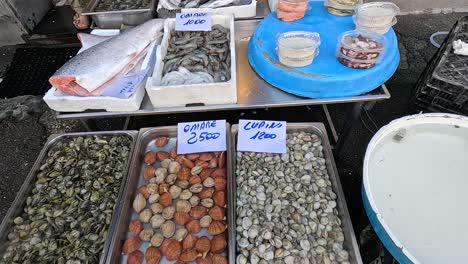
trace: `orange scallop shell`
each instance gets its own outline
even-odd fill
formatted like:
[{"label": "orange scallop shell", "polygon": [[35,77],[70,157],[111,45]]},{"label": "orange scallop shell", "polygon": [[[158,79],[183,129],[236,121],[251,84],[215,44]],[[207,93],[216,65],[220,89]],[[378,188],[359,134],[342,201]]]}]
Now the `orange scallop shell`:
[{"label": "orange scallop shell", "polygon": [[184,240],[182,242],[182,246],[185,251],[185,249],[194,248],[198,239],[197,237],[191,234],[188,234]]},{"label": "orange scallop shell", "polygon": [[190,220],[185,226],[188,232],[194,234],[200,232],[201,228],[201,226],[198,220],[194,219]]},{"label": "orange scallop shell", "polygon": [[214,236],[214,235],[218,235],[224,232],[226,229],[227,228],[225,224],[219,221],[212,221],[208,227],[208,233]]},{"label": "orange scallop shell", "polygon": [[184,167],[180,169],[177,174],[179,180],[184,181],[188,181],[190,178],[191,174],[191,170],[189,168],[185,167]]},{"label": "orange scallop shell", "polygon": [[204,207],[200,205],[196,205],[198,206],[195,206],[191,209],[190,214],[194,219],[200,219],[207,214],[207,209]]},{"label": "orange scallop shell", "polygon": [[201,255],[202,254],[198,253],[195,249],[188,249],[184,251],[183,251],[180,256],[179,258],[180,260],[185,262],[189,262],[193,261]]},{"label": "orange scallop shell", "polygon": [[149,151],[145,153],[144,158],[144,162],[149,165],[150,165],[156,162],[157,157],[155,152],[151,151]]},{"label": "orange scallop shell", "polygon": [[158,147],[162,147],[166,145],[169,141],[169,138],[167,137],[158,137],[157,139],[156,137],[155,144]]},{"label": "orange scallop shell", "polygon": [[204,257],[200,257],[196,259],[196,263],[199,264],[212,264],[212,260],[211,255],[208,255]]},{"label": "orange scallop shell", "polygon": [[226,193],[223,191],[215,191],[213,194],[212,198],[214,202],[214,204],[220,207],[225,207],[226,205]]},{"label": "orange scallop shell", "polygon": [[146,200],[147,199],[150,197],[150,193],[149,193],[146,185],[142,186],[138,188],[138,192],[142,194]]},{"label": "orange scallop shell", "polygon": [[172,261],[174,261],[178,259],[181,253],[182,249],[180,244],[178,241],[174,240],[171,239],[168,243],[166,247],[163,252],[163,253],[167,260]]},{"label": "orange scallop shell", "polygon": [[158,264],[162,256],[160,250],[155,247],[151,246],[149,247],[148,247],[145,253],[145,259],[147,264]]},{"label": "orange scallop shell", "polygon": [[212,219],[216,221],[220,221],[225,219],[225,210],[222,208],[218,206],[214,206],[208,212]]},{"label": "orange scallop shell", "polygon": [[139,235],[143,228],[143,223],[141,221],[137,220],[133,220],[129,225],[129,231],[135,235]]},{"label": "orange scallop shell", "polygon": [[178,148],[174,147],[172,148],[171,148],[170,152],[170,156],[173,160],[174,159],[177,157],[177,149]]},{"label": "orange scallop shell", "polygon": [[127,263],[130,264],[141,264],[144,256],[142,252],[138,250],[136,251],[135,251],[130,254],[129,255],[127,259]]},{"label": "orange scallop shell", "polygon": [[212,264],[227,264],[228,262],[227,257],[217,254],[213,254],[212,257]]},{"label": "orange scallop shell", "polygon": [[212,173],[210,169],[205,168],[199,173],[198,177],[199,175],[202,181],[203,181],[207,178],[211,176]]},{"label": "orange scallop shell", "polygon": [[207,188],[205,187],[198,195],[199,198],[202,199],[211,198],[214,192],[214,189],[212,188]]},{"label": "orange scallop shell", "polygon": [[155,154],[157,155],[157,159],[160,161],[162,161],[169,158],[170,156],[171,155],[167,152],[163,151],[159,151]]},{"label": "orange scallop shell", "polygon": [[122,253],[125,254],[129,254],[139,249],[141,242],[140,238],[135,236],[136,237],[131,237],[127,239],[124,243],[122,247]]},{"label": "orange scallop shell", "polygon": [[217,191],[225,190],[226,188],[226,186],[227,182],[225,178],[221,177],[215,177],[214,179],[215,185],[216,186],[214,186]]},{"label": "orange scallop shell", "polygon": [[185,225],[190,219],[190,217],[188,213],[181,211],[177,212],[176,212],[174,216],[174,220],[177,224],[181,225]]},{"label": "orange scallop shell", "polygon": [[213,178],[217,177],[221,177],[226,178],[226,170],[224,169],[217,169],[213,171],[211,175]]},{"label": "orange scallop shell", "polygon": [[167,207],[171,205],[172,205],[172,197],[170,193],[168,192],[164,192],[166,193],[162,193],[160,196],[159,202],[162,206]]},{"label": "orange scallop shell", "polygon": [[211,252],[214,253],[218,254],[221,253],[225,250],[227,246],[227,242],[224,234],[219,234],[221,235],[216,235],[212,238],[211,243]]},{"label": "orange scallop shell", "polygon": [[188,179],[190,180],[188,180],[191,185],[195,184],[200,183],[202,182],[200,177],[197,175],[193,175]]},{"label": "orange scallop shell", "polygon": [[210,239],[208,237],[204,236],[201,236],[196,243],[195,247],[196,251],[197,251],[204,254],[210,251],[211,245]]}]

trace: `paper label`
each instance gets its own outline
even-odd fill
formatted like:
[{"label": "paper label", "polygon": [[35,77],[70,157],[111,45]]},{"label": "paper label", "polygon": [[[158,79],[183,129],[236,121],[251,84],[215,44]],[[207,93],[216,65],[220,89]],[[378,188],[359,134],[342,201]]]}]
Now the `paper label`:
[{"label": "paper label", "polygon": [[273,121],[251,120],[239,120],[239,126],[237,146],[237,151],[246,151],[268,153],[286,153],[286,121]]},{"label": "paper label", "polygon": [[184,123],[178,123],[178,129],[177,152],[179,154],[196,153],[214,151],[226,151],[226,120],[211,120],[209,121],[190,122]]},{"label": "paper label", "polygon": [[212,26],[212,22],[211,13],[201,12],[189,12],[185,13],[177,13],[175,23],[175,31],[211,31]]}]

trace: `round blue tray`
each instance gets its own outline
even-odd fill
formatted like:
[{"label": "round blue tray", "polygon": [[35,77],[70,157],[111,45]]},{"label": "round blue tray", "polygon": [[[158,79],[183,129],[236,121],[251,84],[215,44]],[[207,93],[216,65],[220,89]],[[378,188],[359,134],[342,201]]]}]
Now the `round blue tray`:
[{"label": "round blue tray", "polygon": [[[395,72],[399,64],[400,55],[399,55],[397,38],[392,28],[385,36],[387,40],[387,49],[380,63],[370,69],[352,69],[341,64],[335,57],[339,35],[343,32],[356,29],[351,17],[342,17],[329,14],[322,1],[309,2],[310,9],[302,19],[291,22],[284,22],[276,18],[276,12],[272,13],[258,24],[256,31],[249,41],[248,50],[248,59],[253,69],[266,81],[272,85],[292,94],[305,97],[316,98],[333,98],[359,95],[373,90],[387,81]],[[282,65],[279,61],[276,51],[276,38],[279,33],[296,30],[319,32],[321,39],[320,52],[311,65],[295,68]]]}]

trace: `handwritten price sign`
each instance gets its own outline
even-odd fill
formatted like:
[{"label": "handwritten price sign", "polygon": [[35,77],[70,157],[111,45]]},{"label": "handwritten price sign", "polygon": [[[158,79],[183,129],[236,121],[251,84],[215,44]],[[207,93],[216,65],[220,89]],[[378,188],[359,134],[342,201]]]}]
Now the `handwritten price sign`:
[{"label": "handwritten price sign", "polygon": [[282,121],[272,121],[250,120],[239,120],[239,126],[237,148],[238,151],[245,151],[269,153],[286,153],[286,122]]},{"label": "handwritten price sign", "polygon": [[214,120],[212,121],[206,121],[182,123],[178,123],[178,129],[177,152],[179,154],[196,153],[212,151],[226,151],[226,120]]},{"label": "handwritten price sign", "polygon": [[211,13],[199,12],[190,12],[188,13],[177,13],[176,18],[175,31],[211,31],[212,25]]}]

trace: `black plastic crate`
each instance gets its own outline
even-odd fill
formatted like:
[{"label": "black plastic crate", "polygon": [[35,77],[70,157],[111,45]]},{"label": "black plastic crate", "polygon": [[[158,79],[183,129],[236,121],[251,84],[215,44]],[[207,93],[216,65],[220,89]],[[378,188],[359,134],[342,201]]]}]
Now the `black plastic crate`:
[{"label": "black plastic crate", "polygon": [[1,83],[0,81],[0,98],[9,98],[24,95],[44,95],[51,87],[48,80],[55,72],[59,68],[76,54],[80,47],[21,47],[16,50],[11,63],[8,67]]},{"label": "black plastic crate", "polygon": [[414,101],[417,106],[427,111],[450,112],[464,115],[468,115],[468,56],[457,55],[453,53],[453,41],[460,39],[464,41],[468,41],[468,17],[462,17],[456,23],[444,41],[439,50],[434,56],[417,82],[414,91]]}]

